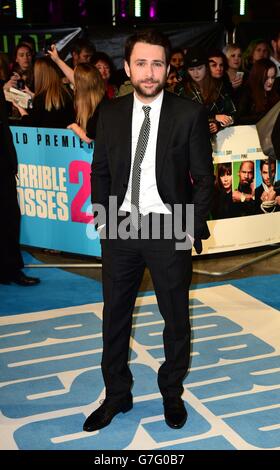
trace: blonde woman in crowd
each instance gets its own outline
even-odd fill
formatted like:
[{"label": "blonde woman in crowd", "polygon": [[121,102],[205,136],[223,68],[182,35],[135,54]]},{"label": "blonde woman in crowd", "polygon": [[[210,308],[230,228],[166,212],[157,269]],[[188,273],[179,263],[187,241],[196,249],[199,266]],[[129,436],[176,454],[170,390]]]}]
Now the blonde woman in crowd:
[{"label": "blonde woman in crowd", "polygon": [[98,113],[98,106],[104,97],[105,95],[105,84],[97,68],[90,64],[86,63],[81,63],[77,64],[74,70],[65,63],[59,56],[55,45],[52,45],[50,50],[48,52],[51,58],[58,66],[71,83],[74,85],[74,102],[76,117],[71,124],[67,127],[77,134],[80,139],[89,144],[95,138],[96,124]]},{"label": "blonde woman in crowd", "polygon": [[244,76],[244,72],[245,71],[241,70],[242,64],[242,51],[240,47],[236,44],[227,44],[223,50],[227,60],[228,66],[226,71],[229,81],[231,85],[231,97],[237,109],[238,108],[240,99],[242,95],[244,87],[245,81]]},{"label": "blonde woman in crowd", "polygon": [[15,107],[18,109],[22,117],[19,125],[27,125],[37,127],[60,128],[65,128],[73,121],[75,114],[71,95],[62,83],[59,70],[49,57],[43,57],[36,60],[34,70],[35,93],[33,99],[33,107],[27,111],[14,102]]},{"label": "blonde woman in crowd", "polygon": [[227,73],[229,77],[233,90],[241,86],[243,81],[243,77],[244,73],[241,71],[242,59],[242,52],[240,47],[236,44],[228,44],[224,47],[223,51],[227,59],[228,64]]},{"label": "blonde woman in crowd", "polygon": [[261,39],[255,39],[257,40],[252,40],[249,44],[246,50],[244,51],[242,59],[242,68],[246,75],[249,73],[252,67],[255,62],[261,59],[265,59],[269,58],[270,54],[270,50],[269,45],[265,40]]}]

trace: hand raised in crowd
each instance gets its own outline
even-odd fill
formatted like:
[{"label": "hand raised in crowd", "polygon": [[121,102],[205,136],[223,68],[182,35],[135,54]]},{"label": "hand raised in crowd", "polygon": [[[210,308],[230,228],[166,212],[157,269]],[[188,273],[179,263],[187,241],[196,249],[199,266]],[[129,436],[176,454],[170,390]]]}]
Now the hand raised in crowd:
[{"label": "hand raised in crowd", "polygon": [[53,44],[49,47],[51,48],[47,51],[48,54],[55,63],[57,63],[58,62],[60,58],[55,44]]},{"label": "hand raised in crowd", "polygon": [[48,49],[48,54],[51,58],[62,71],[66,78],[64,79],[64,83],[69,83],[69,82],[74,85],[74,73],[73,69],[66,64],[60,57],[58,53],[57,48],[55,44],[52,44],[49,50]]}]

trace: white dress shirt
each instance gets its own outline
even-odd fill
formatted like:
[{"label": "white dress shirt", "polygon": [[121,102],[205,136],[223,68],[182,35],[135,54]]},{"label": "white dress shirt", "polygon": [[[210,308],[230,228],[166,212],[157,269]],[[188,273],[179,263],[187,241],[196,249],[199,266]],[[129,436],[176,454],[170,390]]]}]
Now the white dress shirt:
[{"label": "white dress shirt", "polygon": [[143,215],[150,213],[155,213],[170,214],[170,212],[164,204],[160,197],[157,187],[156,178],[156,148],[158,132],[159,120],[163,97],[163,90],[156,99],[150,103],[146,104],[142,102],[134,95],[134,99],[132,121],[132,131],[131,166],[128,187],[124,200],[120,208],[120,211],[131,212],[131,191],[132,173],[133,165],[137,143],[140,131],[144,118],[144,112],[142,107],[147,105],[151,107],[149,116],[150,116],[151,125],[148,143],[144,157],[141,166],[140,193],[139,200],[140,213]]}]

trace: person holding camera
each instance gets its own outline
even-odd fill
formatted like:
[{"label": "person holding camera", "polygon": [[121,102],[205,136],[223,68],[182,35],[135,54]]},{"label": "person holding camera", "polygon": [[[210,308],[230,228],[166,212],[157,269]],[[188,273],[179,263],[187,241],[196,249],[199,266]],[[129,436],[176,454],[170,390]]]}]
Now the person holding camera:
[{"label": "person holding camera", "polygon": [[13,102],[14,106],[18,109],[22,118],[19,125],[38,127],[57,128],[65,128],[74,121],[75,114],[72,96],[66,87],[62,84],[61,76],[58,68],[49,57],[41,57],[36,60],[34,69],[35,83],[35,92],[31,109],[27,110],[20,106],[17,102]]},{"label": "person holding camera", "polygon": [[[20,90],[26,93],[30,96],[30,99],[32,99],[34,95],[34,84],[33,61],[33,53],[31,47],[27,44],[23,43],[19,43],[16,47],[14,54],[14,60],[11,67],[12,73],[8,81],[4,84],[3,89],[5,93],[11,91],[11,89],[15,89]],[[15,105],[9,109],[9,118],[13,120],[20,120],[20,113]]]},{"label": "person holding camera", "polygon": [[16,47],[14,55],[14,61],[12,65],[12,69],[13,77],[15,78],[13,87],[14,86],[19,89],[24,90],[26,86],[29,90],[34,91],[34,85],[33,62],[33,53],[31,48],[27,44],[23,43],[19,43]]}]

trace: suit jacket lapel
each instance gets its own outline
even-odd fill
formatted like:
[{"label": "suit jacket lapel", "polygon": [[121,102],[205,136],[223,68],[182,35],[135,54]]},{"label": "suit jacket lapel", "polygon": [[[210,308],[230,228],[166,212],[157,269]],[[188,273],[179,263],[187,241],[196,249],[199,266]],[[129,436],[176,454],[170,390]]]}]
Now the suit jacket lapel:
[{"label": "suit jacket lapel", "polygon": [[125,175],[125,180],[126,178],[128,182],[130,172],[131,160],[131,151],[132,127],[132,123],[133,101],[133,93],[127,95],[127,99],[123,99],[123,109],[122,109],[119,117],[120,121],[119,125],[117,126],[118,132],[118,144],[122,151],[122,158],[121,162],[124,166],[123,174]]},{"label": "suit jacket lapel", "polygon": [[160,115],[158,132],[156,152],[156,179],[158,184],[159,182],[161,173],[169,139],[169,135],[171,130],[171,125],[172,119],[170,114],[171,110],[168,104],[169,98],[168,94],[165,91],[164,94]]}]

